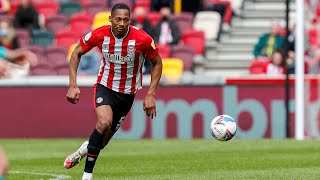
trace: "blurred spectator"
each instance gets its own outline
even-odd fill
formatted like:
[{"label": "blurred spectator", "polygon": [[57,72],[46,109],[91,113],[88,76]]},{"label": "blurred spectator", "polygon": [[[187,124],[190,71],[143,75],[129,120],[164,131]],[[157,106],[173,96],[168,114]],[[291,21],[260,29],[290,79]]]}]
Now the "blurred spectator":
[{"label": "blurred spectator", "polygon": [[270,61],[270,62],[266,67],[266,71],[265,71],[267,75],[278,75],[285,74],[285,62],[284,53],[280,50],[275,50],[272,54]]},{"label": "blurred spectator", "polygon": [[37,56],[31,52],[25,49],[9,50],[1,46],[0,47],[0,79],[5,78],[18,78],[27,76],[29,74],[30,66],[31,65],[35,65],[38,61]]},{"label": "blurred spectator", "polygon": [[9,0],[0,0],[0,13],[7,13],[10,9],[10,4]]},{"label": "blurred spectator", "polygon": [[139,28],[144,30],[146,32],[152,37],[154,37],[154,31],[150,21],[146,18],[146,13],[147,13],[143,7],[136,7],[133,13],[134,13],[133,15],[134,19],[133,17],[131,24]]},{"label": "blurred spectator", "polygon": [[[139,28],[144,30],[146,32],[152,37],[154,37],[154,30],[152,26],[150,21],[146,18],[146,12],[144,8],[142,7],[136,7],[134,11],[134,18],[131,23],[133,25]],[[149,60],[146,60],[144,64],[144,74],[149,74],[151,71],[152,64],[151,63]]]},{"label": "blurred spectator", "polygon": [[171,18],[171,11],[169,7],[167,6],[165,6],[161,8],[160,13],[162,16],[162,20],[156,25],[155,30],[155,36],[154,38],[155,42],[156,42],[162,45],[175,45],[179,43],[180,39],[181,33],[178,27],[175,23]]},{"label": "blurred spectator", "polygon": [[254,56],[256,57],[260,56],[267,57],[271,57],[272,54],[275,49],[283,49],[284,47],[284,37],[279,34],[281,28],[278,22],[273,22],[271,26],[271,32],[269,33],[264,34],[260,37],[258,42],[255,46],[254,51]]},{"label": "blurred spectator", "polygon": [[174,0],[151,0],[151,10],[154,11],[160,11],[162,7],[169,7],[172,12],[173,12],[174,4]]},{"label": "blurred spectator", "polygon": [[9,166],[9,163],[3,150],[0,147],[0,179],[4,179],[7,175]]},{"label": "blurred spectator", "polygon": [[[78,73],[84,75],[97,75],[100,69],[101,57],[102,59],[100,52],[96,49],[94,48],[85,54],[81,56],[81,59],[78,68]],[[68,60],[70,59],[71,55],[77,44],[74,44],[70,46],[68,53]]]},{"label": "blurred spectator", "polygon": [[30,1],[31,0],[21,0],[21,3],[17,10],[15,15],[15,19],[14,26],[17,28],[25,28],[30,30],[31,31],[32,29],[36,29],[40,28],[39,23],[39,17],[38,13],[36,9]]},{"label": "blurred spectator", "polygon": [[92,49],[92,50],[82,56],[81,55],[81,60],[78,67],[78,73],[81,74],[94,75],[98,75],[101,59],[101,57],[99,53],[96,49]]},{"label": "blurred spectator", "polygon": [[15,30],[12,25],[12,23],[6,20],[1,20],[0,23],[0,46],[2,46],[8,49],[15,49],[19,48],[18,41],[18,39],[16,35]]}]

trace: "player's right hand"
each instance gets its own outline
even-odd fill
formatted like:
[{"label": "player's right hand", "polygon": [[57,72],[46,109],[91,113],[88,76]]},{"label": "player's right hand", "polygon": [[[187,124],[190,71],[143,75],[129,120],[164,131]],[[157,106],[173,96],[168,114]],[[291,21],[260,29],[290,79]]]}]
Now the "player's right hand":
[{"label": "player's right hand", "polygon": [[78,102],[80,98],[80,89],[77,87],[69,87],[68,91],[66,96],[68,101],[73,104],[79,103]]}]

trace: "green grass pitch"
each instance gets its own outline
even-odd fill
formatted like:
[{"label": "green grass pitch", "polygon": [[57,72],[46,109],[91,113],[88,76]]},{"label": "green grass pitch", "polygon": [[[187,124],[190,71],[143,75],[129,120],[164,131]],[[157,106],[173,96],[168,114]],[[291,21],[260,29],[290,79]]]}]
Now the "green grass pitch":
[{"label": "green grass pitch", "polygon": [[[306,140],[307,141],[281,140],[239,140],[235,139],[228,142],[220,142],[212,139],[210,140],[112,140],[107,148],[102,151],[96,165],[94,172],[94,180],[125,179],[143,180],[158,179],[178,180],[227,179],[289,179],[291,180],[320,179],[320,145],[319,141]],[[78,165],[72,169],[68,170],[64,169],[63,162],[66,156],[78,148],[84,140],[80,139],[45,139],[41,140],[29,139],[22,140],[2,140],[1,144],[4,148],[10,160],[10,174],[7,179],[10,180],[27,180],[72,179],[77,180],[81,179],[84,166],[84,160]]]}]

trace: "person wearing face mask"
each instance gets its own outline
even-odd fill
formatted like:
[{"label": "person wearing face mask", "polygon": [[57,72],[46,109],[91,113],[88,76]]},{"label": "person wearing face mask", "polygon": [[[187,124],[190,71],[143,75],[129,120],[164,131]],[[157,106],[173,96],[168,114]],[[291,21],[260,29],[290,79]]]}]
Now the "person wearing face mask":
[{"label": "person wearing face mask", "polygon": [[175,23],[171,18],[171,10],[169,6],[165,6],[160,9],[160,13],[162,16],[162,20],[156,25],[155,30],[155,38],[154,38],[157,43],[163,45],[176,45],[179,43],[180,39],[181,33],[178,27]]},{"label": "person wearing face mask", "polygon": [[0,20],[0,46],[2,46],[8,49],[15,49],[19,48],[17,36],[16,36],[14,28],[12,26],[11,22],[10,22],[6,20],[2,20],[1,22]]},{"label": "person wearing face mask", "polygon": [[[150,21],[146,18],[146,13],[147,13],[143,7],[136,7],[134,11],[134,17],[131,22],[131,24],[143,30],[149,34],[150,36],[154,38],[154,30],[152,26]],[[144,64],[143,74],[150,74],[152,66],[151,62],[148,59]]]}]

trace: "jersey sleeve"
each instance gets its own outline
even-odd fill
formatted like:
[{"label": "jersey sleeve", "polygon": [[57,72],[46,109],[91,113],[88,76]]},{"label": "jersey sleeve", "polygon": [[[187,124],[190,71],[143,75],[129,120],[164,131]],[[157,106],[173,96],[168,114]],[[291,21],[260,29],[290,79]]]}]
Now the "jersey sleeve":
[{"label": "jersey sleeve", "polygon": [[86,52],[90,51],[93,47],[97,46],[100,38],[99,31],[99,29],[95,29],[97,30],[94,30],[90,32],[80,39],[80,44],[84,52]]},{"label": "jersey sleeve", "polygon": [[151,38],[152,37],[148,35],[146,38],[145,45],[145,49],[146,49],[145,53],[147,58],[149,59],[153,59],[158,53],[159,50],[158,49],[155,44],[154,40]]}]

